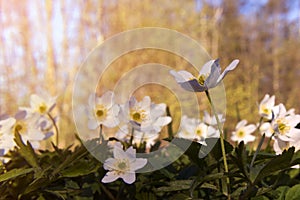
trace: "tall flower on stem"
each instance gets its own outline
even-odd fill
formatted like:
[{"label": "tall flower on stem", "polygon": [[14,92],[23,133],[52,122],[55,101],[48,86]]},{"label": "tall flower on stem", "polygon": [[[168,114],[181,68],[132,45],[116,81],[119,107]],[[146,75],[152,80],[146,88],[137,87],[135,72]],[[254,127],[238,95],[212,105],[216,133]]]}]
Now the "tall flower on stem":
[{"label": "tall flower on stem", "polygon": [[239,60],[235,60],[231,62],[229,66],[228,65],[222,74],[221,73],[221,68],[219,64],[219,60],[218,59],[216,60],[212,60],[206,63],[202,68],[203,69],[210,67],[211,68],[210,73],[206,74],[200,71],[198,76],[197,77],[193,76],[190,72],[183,70],[177,72],[173,70],[170,71],[171,75],[173,75],[175,79],[181,86],[183,88],[186,90],[194,92],[201,92],[206,91],[217,86],[223,79],[229,71],[231,71],[236,68],[239,62]]},{"label": "tall flower on stem", "polygon": [[[217,123],[217,126],[220,133],[220,140],[224,164],[225,172],[228,172],[228,168],[225,149],[224,141],[224,137],[219,118],[209,93],[209,89],[216,87],[223,79],[229,71],[231,71],[235,69],[239,62],[239,60],[235,60],[231,62],[226,68],[221,75],[221,69],[218,60],[212,60],[206,63],[201,69],[210,68],[210,73],[208,74],[203,73],[200,71],[197,77],[194,76],[189,72],[182,70],[178,72],[171,70],[170,72],[181,87],[188,91],[197,92],[205,92],[206,95],[210,104]],[[227,188],[229,188],[229,178],[227,178]]]}]

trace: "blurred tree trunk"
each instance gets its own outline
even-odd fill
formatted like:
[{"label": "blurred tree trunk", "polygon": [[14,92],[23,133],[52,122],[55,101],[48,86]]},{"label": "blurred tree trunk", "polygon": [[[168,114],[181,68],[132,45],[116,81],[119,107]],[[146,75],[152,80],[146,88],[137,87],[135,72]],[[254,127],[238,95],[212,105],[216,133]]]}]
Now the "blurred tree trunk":
[{"label": "blurred tree trunk", "polygon": [[54,95],[56,94],[56,69],[54,53],[53,40],[52,18],[52,14],[53,10],[52,5],[52,1],[50,0],[46,0],[45,2],[46,6],[47,20],[47,30],[46,34],[47,38],[47,67],[45,81],[46,87],[51,94]]}]

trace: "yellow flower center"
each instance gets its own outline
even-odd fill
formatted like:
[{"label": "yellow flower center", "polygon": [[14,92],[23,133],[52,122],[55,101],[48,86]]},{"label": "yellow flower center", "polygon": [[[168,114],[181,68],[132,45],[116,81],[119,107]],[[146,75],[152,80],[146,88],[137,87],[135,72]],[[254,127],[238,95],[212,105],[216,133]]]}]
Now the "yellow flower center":
[{"label": "yellow flower center", "polygon": [[115,164],[114,170],[116,174],[121,175],[119,174],[124,174],[126,172],[130,171],[129,163],[128,159],[119,159]]},{"label": "yellow flower center", "polygon": [[285,135],[291,128],[288,124],[288,122],[286,120],[282,119],[277,119],[276,122],[278,126],[278,130],[280,134]]},{"label": "yellow flower center", "polygon": [[243,130],[238,130],[237,133],[237,137],[242,138],[244,138],[246,134],[245,133]]},{"label": "yellow flower center", "polygon": [[21,134],[23,134],[27,132],[27,127],[26,123],[22,122],[24,121],[19,121],[14,125],[13,129],[14,133],[17,132]]},{"label": "yellow flower center", "polygon": [[106,118],[107,116],[107,111],[106,107],[105,107],[102,105],[97,105],[95,110],[95,114],[98,120],[102,120]]},{"label": "yellow flower center", "polygon": [[196,135],[200,137],[204,134],[203,133],[201,129],[199,128],[197,128],[196,131]]},{"label": "yellow flower center", "polygon": [[261,109],[261,113],[266,115],[270,115],[271,113],[271,109],[267,108],[266,106],[262,105]]},{"label": "yellow flower center", "polygon": [[41,114],[45,114],[47,111],[47,105],[45,103],[41,103],[38,108],[38,112]]},{"label": "yellow flower center", "polygon": [[204,85],[205,81],[208,76],[208,74],[202,74],[198,76],[198,82],[200,85]]},{"label": "yellow flower center", "polygon": [[133,110],[130,112],[130,116],[133,121],[140,123],[142,123],[147,117],[146,111],[142,109],[136,109],[138,110]]}]

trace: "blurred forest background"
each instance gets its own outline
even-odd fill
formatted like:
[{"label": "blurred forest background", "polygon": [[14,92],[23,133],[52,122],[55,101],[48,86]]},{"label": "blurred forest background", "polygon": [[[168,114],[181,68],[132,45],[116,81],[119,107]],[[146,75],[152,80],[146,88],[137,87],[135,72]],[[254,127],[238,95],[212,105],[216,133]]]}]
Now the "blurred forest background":
[{"label": "blurred forest background", "polygon": [[[252,0],[188,0],[184,1],[164,0],[94,0],[78,1],[68,0],[60,1],[12,0],[8,1],[0,0],[0,115],[6,113],[13,115],[17,110],[18,105],[24,106],[29,104],[29,95],[46,90],[53,96],[58,95],[58,112],[61,119],[60,129],[73,135],[75,130],[72,124],[71,97],[74,78],[79,67],[90,51],[104,40],[116,34],[129,29],[145,27],[162,27],[176,30],[191,37],[203,45],[212,58],[220,58],[222,69],[233,59],[240,58],[240,63],[237,69],[224,80],[227,98],[227,120],[225,126],[229,128],[234,128],[239,116],[253,122],[258,122],[257,104],[263,97],[267,93],[276,95],[276,103],[283,102],[288,108],[295,107],[298,114],[300,110],[300,94],[299,90],[300,80],[300,0],[264,0],[260,1]],[[175,66],[179,69],[184,61],[180,58],[166,59],[167,55],[163,52],[158,53],[152,49],[141,56],[136,52],[132,52],[131,57],[112,63],[121,69],[126,70],[141,63],[156,62],[170,66]],[[118,74],[107,81],[107,87],[111,89],[118,77]],[[73,143],[69,138],[64,144]],[[61,140],[70,136],[63,134]]]}]

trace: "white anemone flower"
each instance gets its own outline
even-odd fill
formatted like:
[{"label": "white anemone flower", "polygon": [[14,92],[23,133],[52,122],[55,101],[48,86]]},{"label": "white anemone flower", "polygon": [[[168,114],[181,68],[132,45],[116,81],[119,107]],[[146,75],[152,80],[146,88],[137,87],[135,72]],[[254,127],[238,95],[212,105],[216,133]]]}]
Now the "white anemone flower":
[{"label": "white anemone flower", "polygon": [[106,183],[112,182],[120,178],[125,182],[128,184],[132,184],[136,179],[136,170],[143,168],[147,163],[147,159],[141,158],[136,158],[136,151],[131,145],[125,152],[120,145],[115,145],[113,151],[113,158],[109,158],[105,161],[103,166],[105,170],[109,170],[103,178],[101,182]]},{"label": "white anemone flower", "polygon": [[259,128],[259,130],[262,136],[264,133],[266,137],[271,137],[273,135],[274,131],[272,127],[271,123],[267,122],[265,122],[261,124]]},{"label": "white anemone flower", "polygon": [[297,137],[300,133],[300,129],[295,128],[300,121],[300,115],[296,115],[289,111],[286,111],[286,109],[284,105],[283,104],[279,104],[278,106],[278,110],[275,115],[276,117],[272,122],[272,129],[274,130],[276,138],[277,137],[283,141],[293,141],[293,138],[297,138]]},{"label": "white anemone flower", "polygon": [[260,116],[264,117],[265,119],[270,120],[274,117],[274,113],[273,111],[275,104],[275,97],[274,95],[270,97],[270,95],[268,94],[266,94],[261,102],[260,101],[259,108],[259,112]]},{"label": "white anemone flower", "polygon": [[235,132],[234,130],[232,133],[231,140],[233,141],[237,141],[239,143],[243,140],[246,145],[249,142],[253,142],[255,140],[255,136],[251,135],[251,133],[252,133],[256,130],[256,126],[252,124],[246,126],[247,122],[247,120],[241,120],[236,126]]},{"label": "white anemone flower", "polygon": [[117,126],[119,124],[119,120],[118,118],[120,107],[116,104],[114,104],[114,93],[111,91],[109,91],[105,93],[100,97],[96,97],[96,95],[95,94],[91,94],[89,98],[89,105],[87,109],[88,111],[88,118],[89,116],[88,127],[89,129],[94,130],[102,124],[106,127],[112,128]]},{"label": "white anemone flower", "polygon": [[[204,111],[203,122],[207,124],[212,126],[216,126],[217,125],[217,121],[215,116],[211,116],[207,111]],[[225,121],[225,119],[222,114],[217,114],[218,120],[221,122],[219,123],[224,123]]]},{"label": "white anemone flower", "polygon": [[[212,60],[204,64],[197,77],[193,76],[190,72],[183,70],[177,72],[173,70],[170,71],[170,73],[181,86],[183,88],[188,91],[196,92],[200,92],[207,91],[208,89],[216,87],[223,79],[229,71],[231,71],[235,69],[239,62],[239,60],[235,60],[231,62],[229,66],[226,67],[226,68],[221,75],[221,68],[219,64],[218,59],[216,60]],[[210,69],[210,73],[207,74],[202,72],[204,70]]]},{"label": "white anemone flower", "polygon": [[218,130],[217,130],[213,127],[202,122],[198,119],[189,118],[186,116],[184,116],[183,115],[181,124],[182,128],[178,133],[178,137],[192,140],[196,140],[199,143],[203,145],[207,145],[205,141],[206,138],[218,138],[220,135]]},{"label": "white anemone flower", "polygon": [[19,109],[27,111],[27,113],[32,113],[30,114],[37,113],[40,115],[46,115],[55,107],[56,103],[56,97],[51,97],[50,95],[46,94],[42,95],[44,96],[39,96],[36,94],[32,94],[30,97],[30,108],[24,107]]},{"label": "white anemone flower", "polygon": [[17,132],[21,135],[22,139],[25,143],[28,141],[32,144],[33,148],[37,149],[38,148],[40,147],[40,142],[48,138],[48,136],[42,131],[40,121],[40,117],[36,115],[31,115],[23,114],[20,112],[21,114],[16,114],[15,118],[15,122],[13,125],[11,129],[11,134],[13,135]]},{"label": "white anemone flower", "polygon": [[139,102],[134,98],[136,97],[131,97],[129,101],[124,105],[122,107],[121,117],[123,122],[131,124],[135,130],[142,132],[151,133],[157,133],[161,131],[162,127],[168,124],[172,121],[172,118],[168,116],[164,116],[165,114],[166,108],[166,104],[160,103],[162,104],[157,104],[151,103],[151,100],[149,96],[145,96],[141,102]]},{"label": "white anemone flower", "polygon": [[14,118],[11,117],[0,121],[0,156],[2,156],[4,155],[11,149],[15,146],[14,137],[14,136],[10,131],[14,125],[16,121]]}]

